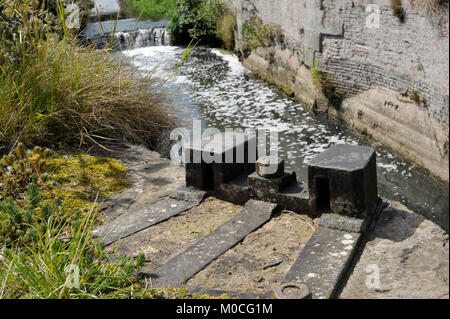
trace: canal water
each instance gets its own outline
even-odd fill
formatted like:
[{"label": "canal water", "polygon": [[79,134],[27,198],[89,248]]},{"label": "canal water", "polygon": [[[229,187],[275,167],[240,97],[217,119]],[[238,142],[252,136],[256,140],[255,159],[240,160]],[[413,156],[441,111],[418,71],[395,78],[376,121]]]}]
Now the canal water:
[{"label": "canal water", "polygon": [[174,73],[174,69],[182,59],[184,48],[173,46],[152,46],[121,51],[117,55],[129,62],[144,74],[152,71],[154,76],[169,80],[165,84],[164,89],[169,91],[178,107],[173,111],[183,126],[192,125],[192,119],[201,119],[205,126],[220,128],[265,128],[279,133],[279,154],[285,161],[287,170],[296,171],[299,179],[307,183],[307,163],[310,158],[337,143],[346,143],[373,146],[377,152],[378,192],[380,196],[401,202],[410,209],[435,222],[448,232],[449,214],[449,202],[448,187],[437,182],[422,170],[380,145],[370,141],[340,123],[330,119],[326,115],[313,113],[300,103],[288,97],[275,87],[259,79],[243,66],[235,55],[224,54],[216,49],[197,47],[187,62]]}]

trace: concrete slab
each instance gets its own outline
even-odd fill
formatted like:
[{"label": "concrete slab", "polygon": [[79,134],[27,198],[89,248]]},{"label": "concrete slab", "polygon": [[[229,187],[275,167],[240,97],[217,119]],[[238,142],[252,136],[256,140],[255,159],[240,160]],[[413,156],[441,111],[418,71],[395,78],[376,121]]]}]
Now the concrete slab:
[{"label": "concrete slab", "polygon": [[112,222],[96,229],[92,233],[94,237],[100,238],[105,245],[109,245],[120,239],[127,237],[135,233],[166,220],[200,204],[201,200],[196,200],[188,201],[171,198],[170,197],[161,200],[150,206],[139,211],[120,216]]},{"label": "concrete slab", "polygon": [[313,299],[326,299],[336,297],[342,279],[352,259],[361,236],[359,233],[347,232],[320,226],[319,227],[308,242],[291,268],[285,278],[285,282],[295,282],[305,284],[311,289]]},{"label": "concrete slab", "polygon": [[219,257],[188,281],[186,285],[214,289],[262,295],[271,295],[273,290],[281,285],[289,270],[314,232],[314,228],[318,226],[319,218],[313,219],[290,212],[284,212],[274,217],[261,227],[247,236],[243,241]]},{"label": "concrete slab", "polygon": [[147,269],[155,270],[160,266],[184,251],[202,238],[210,234],[216,229],[236,216],[244,207],[219,200],[213,197],[209,197],[200,204],[165,221],[122,239],[107,247],[106,250],[110,255],[117,256],[127,256],[136,257],[143,252],[145,257]]},{"label": "concrete slab", "polygon": [[140,271],[141,276],[151,278],[153,286],[157,287],[170,286],[180,286],[222,254],[243,240],[247,235],[255,230],[270,219],[277,206],[277,205],[258,201],[250,200],[245,206],[242,212],[231,220],[219,227],[209,235],[203,238],[183,252],[153,271],[145,265]]}]

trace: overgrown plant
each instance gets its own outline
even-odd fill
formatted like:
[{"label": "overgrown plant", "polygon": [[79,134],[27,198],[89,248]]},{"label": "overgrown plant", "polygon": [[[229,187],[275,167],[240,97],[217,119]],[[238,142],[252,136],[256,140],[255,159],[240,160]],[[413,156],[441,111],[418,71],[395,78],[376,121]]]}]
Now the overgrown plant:
[{"label": "overgrown plant", "polygon": [[[12,45],[8,37],[0,37],[0,48],[9,48],[14,44],[17,49],[11,50],[17,53],[14,58],[8,53],[2,57],[0,68],[0,151],[6,153],[10,148],[19,141],[27,145],[58,146],[85,146],[100,145],[108,140],[117,139],[144,144],[151,147],[155,146],[161,133],[173,126],[173,121],[166,110],[170,105],[170,99],[158,90],[160,83],[151,77],[142,77],[129,67],[113,61],[108,54],[108,50],[96,50],[92,48],[80,47],[69,34],[61,35],[55,31],[46,31],[45,24],[35,23],[26,18],[30,15],[28,7],[16,5],[22,10],[24,28],[29,31],[31,41],[22,44],[19,36]],[[19,2],[11,0],[4,3],[3,14],[12,19],[17,16],[15,4]]]},{"label": "overgrown plant", "polygon": [[277,27],[267,24],[263,24],[261,18],[254,16],[247,20],[243,23],[242,30],[242,35],[246,44],[247,48],[251,51],[256,49],[259,47],[268,47],[280,32]]},{"label": "overgrown plant", "polygon": [[0,283],[4,283],[0,292],[2,298],[91,298],[106,297],[121,292],[136,281],[133,276],[134,272],[141,267],[145,260],[142,253],[134,260],[129,257],[119,257],[115,263],[109,260],[101,243],[91,240],[91,233],[95,218],[95,212],[91,210],[76,227],[72,227],[67,232],[67,222],[61,223],[55,214],[51,215],[44,227],[36,227],[35,244],[24,249],[12,247],[4,250],[0,253],[4,259],[0,264]]},{"label": "overgrown plant", "polygon": [[319,71],[317,65],[316,61],[311,69],[311,73],[316,84],[321,90],[324,95],[327,99],[330,105],[337,109],[340,109],[344,96],[338,88],[331,82],[329,74],[325,72]]},{"label": "overgrown plant", "polygon": [[193,39],[200,42],[215,45],[220,43],[218,32],[218,28],[222,18],[226,11],[225,5],[219,0],[177,0],[176,8],[170,18],[170,21],[167,28],[176,43],[183,44],[187,44]]}]

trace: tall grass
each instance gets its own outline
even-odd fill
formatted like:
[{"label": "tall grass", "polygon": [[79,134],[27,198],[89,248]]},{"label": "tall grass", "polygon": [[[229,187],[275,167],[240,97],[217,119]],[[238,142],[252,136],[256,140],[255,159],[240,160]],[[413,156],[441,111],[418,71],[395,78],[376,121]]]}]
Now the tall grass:
[{"label": "tall grass", "polygon": [[3,260],[0,264],[0,298],[37,298],[41,299],[72,298],[94,298],[105,297],[117,294],[123,294],[123,290],[133,284],[133,273],[142,266],[144,259],[141,254],[135,261],[130,258],[121,258],[115,263],[109,261],[101,245],[91,240],[91,232],[96,215],[92,209],[85,217],[80,225],[72,230],[68,237],[66,229],[67,224],[60,223],[57,215],[52,215],[44,229],[36,224],[37,241],[35,245],[24,248],[16,248],[6,249],[0,252]]},{"label": "tall grass", "polygon": [[[41,20],[34,18],[36,8],[25,6],[14,7],[19,1],[11,0],[7,1],[3,0],[5,14],[12,20],[21,20],[15,37],[17,41],[12,41],[5,36],[0,39],[0,61],[0,151],[7,151],[20,141],[27,145],[60,146],[92,146],[113,139],[125,139],[131,142],[144,144],[151,147],[156,145],[158,138],[163,131],[173,126],[173,120],[166,111],[170,105],[170,99],[156,89],[160,85],[154,78],[138,76],[131,68],[110,58],[108,49],[96,50],[92,47],[83,47],[78,45],[76,37],[70,34],[68,29],[48,31],[45,23],[37,22]],[[0,31],[4,32],[10,25],[0,18]],[[64,15],[60,7],[60,15]]]}]

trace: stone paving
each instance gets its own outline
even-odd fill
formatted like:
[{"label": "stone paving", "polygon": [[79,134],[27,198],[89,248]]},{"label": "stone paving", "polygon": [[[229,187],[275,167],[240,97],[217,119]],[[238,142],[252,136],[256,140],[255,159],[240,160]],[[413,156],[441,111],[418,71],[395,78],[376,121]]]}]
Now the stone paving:
[{"label": "stone paving", "polygon": [[[128,230],[126,236],[118,236],[106,242],[107,250],[113,255],[137,256],[141,251],[145,253],[146,263],[139,273],[156,286],[187,286],[191,291],[221,295],[227,291],[231,297],[250,298],[272,298],[284,283],[306,283],[312,293],[312,298],[406,298],[410,297],[433,298],[448,298],[448,235],[442,229],[412,212],[378,205],[381,213],[377,227],[362,224],[360,219],[336,214],[327,214],[313,218],[309,216],[283,210],[275,204],[251,200],[244,206],[209,197],[204,200],[200,192],[192,192],[192,188],[178,187],[183,184],[184,169],[144,149],[128,146],[135,151],[132,159],[127,151],[116,156],[131,168],[129,177],[136,182],[130,189],[107,202],[111,206],[104,212],[110,223],[96,231],[100,232],[117,225]],[[367,288],[367,266],[381,263],[381,288]],[[136,223],[143,217],[153,219],[166,208],[172,208],[173,202],[190,204],[154,223]],[[160,173],[162,169],[170,182],[164,184],[164,193],[158,187],[158,178],[142,178],[147,169],[160,178],[167,178]],[[151,203],[136,206],[137,201]],[[369,229],[369,233],[362,235],[364,229]],[[236,191],[241,186],[234,185]]]}]

